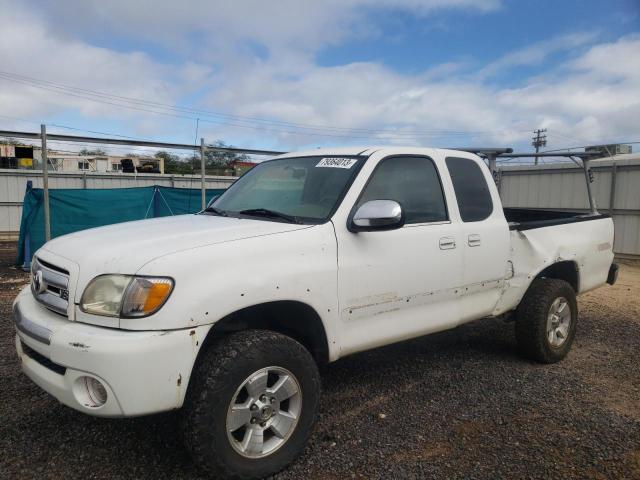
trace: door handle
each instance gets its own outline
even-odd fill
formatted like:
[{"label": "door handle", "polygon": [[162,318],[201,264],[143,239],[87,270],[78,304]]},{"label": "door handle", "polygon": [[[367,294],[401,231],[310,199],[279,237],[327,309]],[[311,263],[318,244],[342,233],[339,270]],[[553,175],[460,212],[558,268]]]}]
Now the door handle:
[{"label": "door handle", "polygon": [[446,237],[441,237],[439,240],[439,245],[440,249],[444,250],[447,249],[452,249],[456,248],[456,242],[454,237],[444,236]]},{"label": "door handle", "polygon": [[479,234],[470,234],[468,237],[468,246],[473,247],[482,245],[481,244],[481,238]]}]

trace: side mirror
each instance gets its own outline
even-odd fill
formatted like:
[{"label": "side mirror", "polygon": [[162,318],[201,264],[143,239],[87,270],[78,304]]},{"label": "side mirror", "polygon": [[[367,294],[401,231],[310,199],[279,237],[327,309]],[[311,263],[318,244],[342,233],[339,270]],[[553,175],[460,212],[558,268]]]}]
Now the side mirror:
[{"label": "side mirror", "polygon": [[208,208],[213,205],[214,202],[218,199],[220,195],[215,195],[215,196],[211,198],[211,199],[207,204],[206,208]]},{"label": "side mirror", "polygon": [[353,232],[368,231],[376,231],[391,230],[400,228],[404,225],[405,219],[404,213],[401,206],[398,202],[391,200],[373,200],[365,203],[360,206],[355,213],[352,220],[349,225],[349,230]]}]

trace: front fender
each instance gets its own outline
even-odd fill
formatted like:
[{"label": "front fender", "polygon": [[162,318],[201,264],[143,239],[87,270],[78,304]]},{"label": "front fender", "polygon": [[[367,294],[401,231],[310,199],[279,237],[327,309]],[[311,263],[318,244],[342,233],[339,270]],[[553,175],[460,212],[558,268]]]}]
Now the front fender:
[{"label": "front fender", "polygon": [[308,305],[320,315],[331,347],[338,348],[334,329],[337,317],[337,253],[336,240],[332,224],[328,223],[298,230],[239,240],[177,252],[154,260],[143,266],[137,273],[143,275],[172,276],[175,280],[175,287],[170,298],[160,311],[149,317],[138,319],[120,319],[120,328],[133,330],[160,330],[186,328],[201,325],[212,324],[234,312],[253,305],[281,300],[297,301]]}]

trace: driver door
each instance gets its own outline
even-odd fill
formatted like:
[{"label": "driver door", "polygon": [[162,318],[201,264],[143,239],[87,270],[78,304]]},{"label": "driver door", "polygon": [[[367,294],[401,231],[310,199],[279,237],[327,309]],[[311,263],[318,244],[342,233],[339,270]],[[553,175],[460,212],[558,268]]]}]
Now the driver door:
[{"label": "driver door", "polygon": [[345,225],[335,225],[338,244],[338,292],[341,326],[341,355],[347,354],[444,329],[456,324],[458,317],[456,299],[461,293],[458,289],[463,280],[462,255],[460,223],[452,222],[448,214],[446,198],[436,163],[431,157],[406,155],[384,158],[376,165],[352,210],[352,215],[359,206],[370,200],[395,200],[402,206],[406,219],[404,227],[393,230],[351,233]]}]

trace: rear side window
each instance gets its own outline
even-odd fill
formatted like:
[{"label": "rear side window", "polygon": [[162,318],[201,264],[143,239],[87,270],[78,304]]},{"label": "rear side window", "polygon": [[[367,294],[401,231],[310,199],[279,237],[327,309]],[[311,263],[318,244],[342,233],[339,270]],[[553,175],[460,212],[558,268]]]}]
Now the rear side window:
[{"label": "rear side window", "polygon": [[450,157],[446,159],[446,164],[450,174],[456,196],[461,218],[465,222],[472,222],[481,221],[489,217],[493,210],[493,205],[489,189],[484,175],[480,167],[475,161],[465,158]]},{"label": "rear side window", "polygon": [[431,159],[423,157],[393,157],[382,160],[373,173],[358,202],[358,207],[369,200],[396,200],[402,207],[405,214],[405,224],[426,223],[448,220],[448,216],[439,175]]}]

